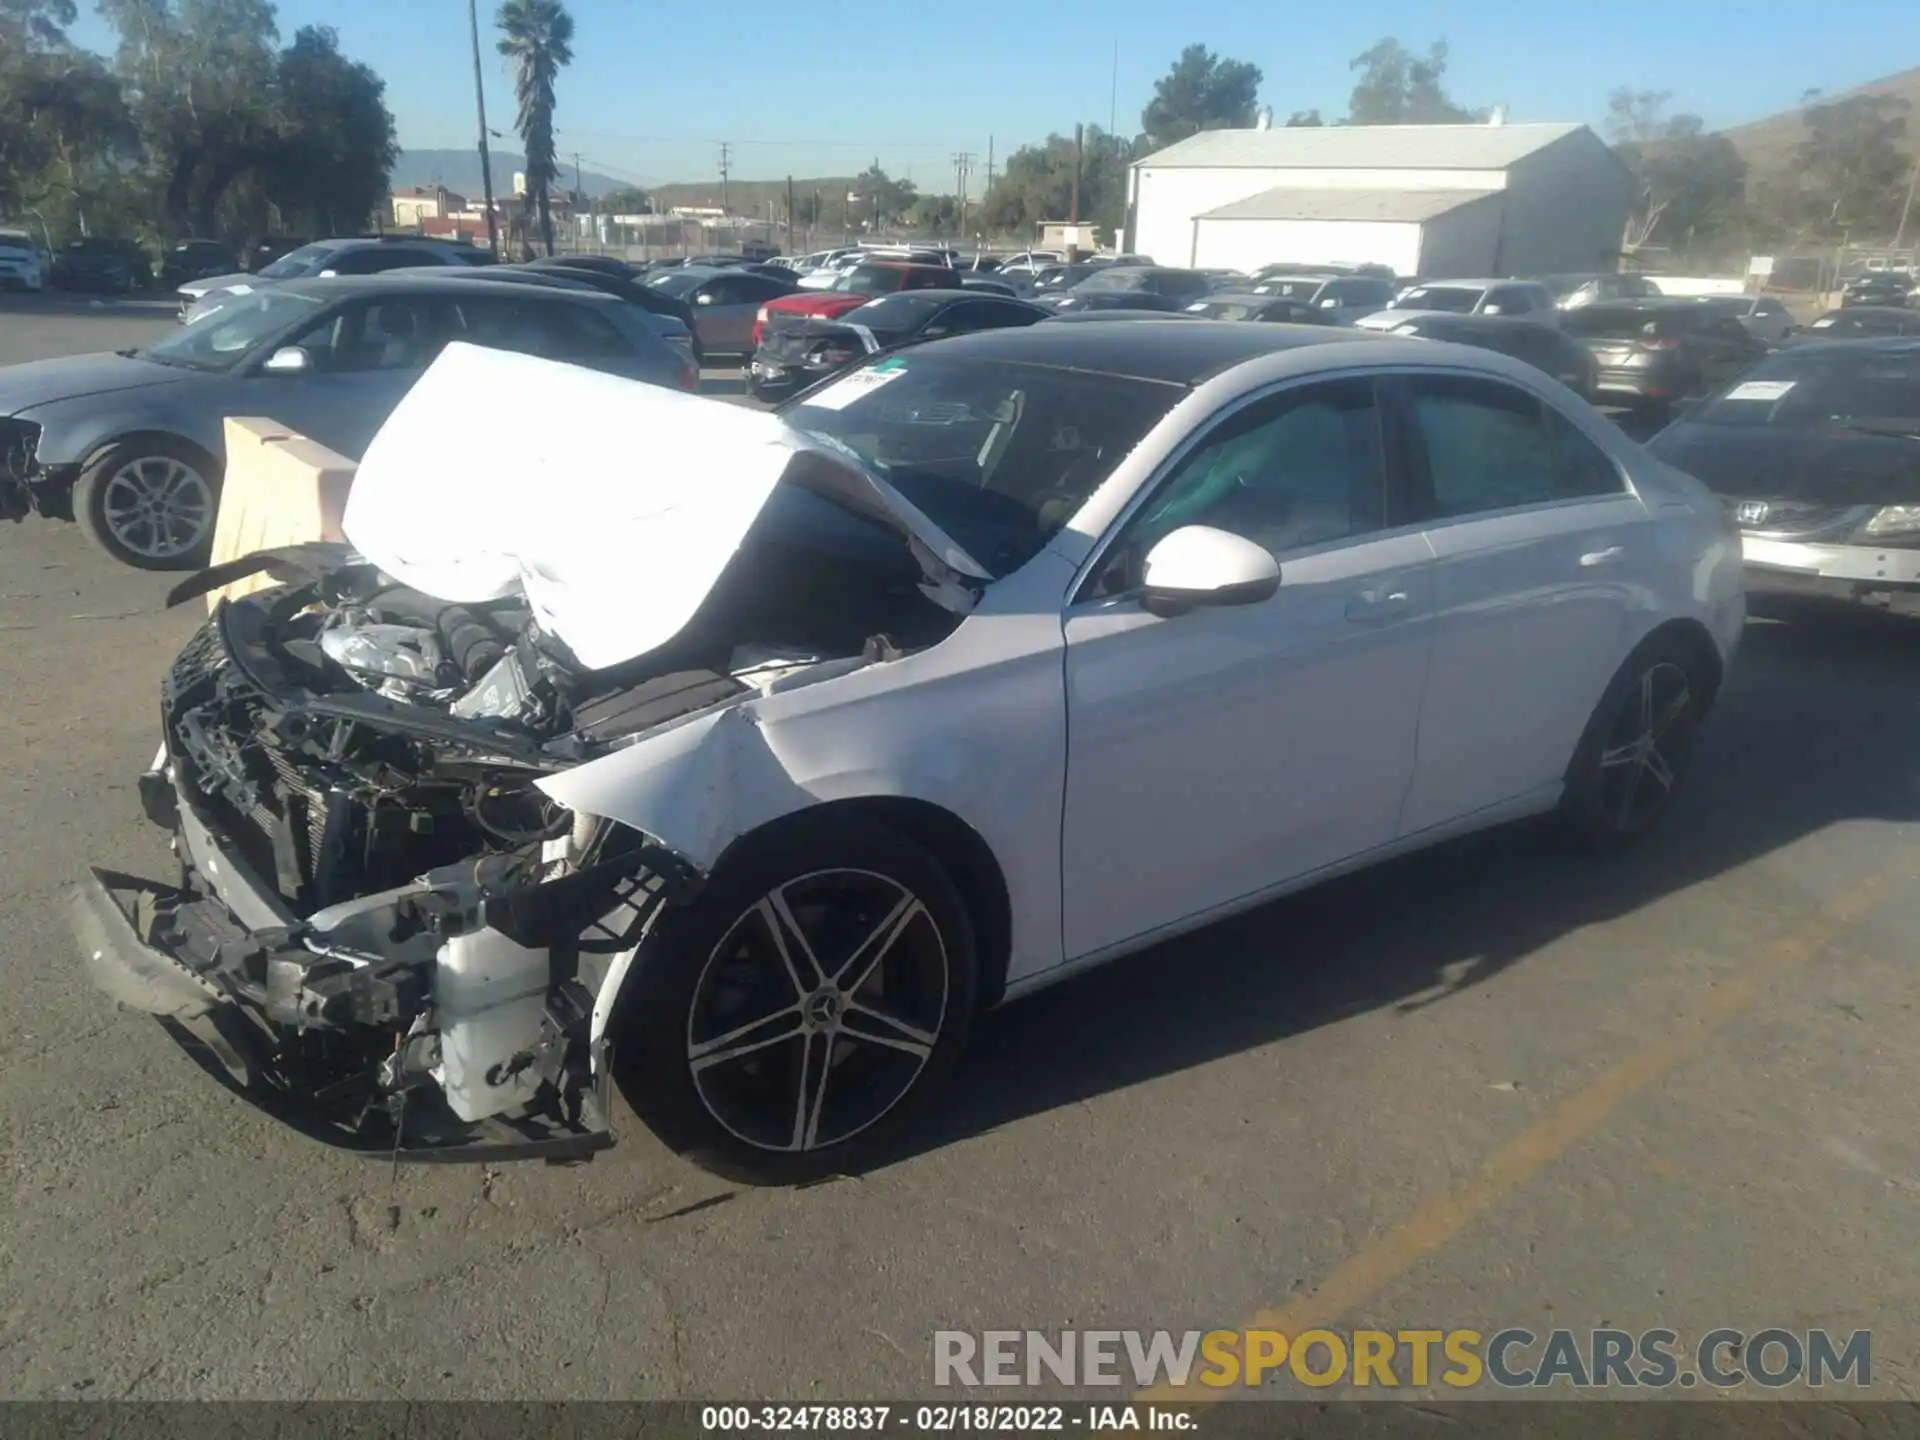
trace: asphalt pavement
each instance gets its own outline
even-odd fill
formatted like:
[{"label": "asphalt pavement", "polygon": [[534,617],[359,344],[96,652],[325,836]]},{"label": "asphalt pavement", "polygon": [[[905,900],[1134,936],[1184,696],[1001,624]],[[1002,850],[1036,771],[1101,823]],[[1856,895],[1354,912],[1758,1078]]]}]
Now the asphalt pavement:
[{"label": "asphalt pavement", "polygon": [[[1799,1328],[1873,1331],[1872,1395],[1915,1398],[1920,1320],[1920,973],[1913,963],[1920,868],[1920,629],[1868,613],[1756,620],[1705,737],[1683,801],[1651,842],[1616,859],[1579,858],[1515,828],[1349,879],[1069,982],[986,1019],[951,1096],[914,1152],[868,1176],[794,1190],[742,1190],[690,1169],[623,1117],[621,1143],[589,1165],[401,1168],[340,1155],[289,1133],[219,1090],[146,1018],[115,1011],[84,979],[63,921],[63,892],[88,863],[167,874],[163,838],[140,819],[132,781],[153,751],[157,677],[197,617],[160,608],[167,579],[116,568],[66,525],[34,520],[0,532],[0,1151],[0,1395],[9,1398],[840,1398],[928,1396],[935,1329],[1423,1327]],[[121,305],[0,313],[0,361],[138,343],[166,313]]]}]

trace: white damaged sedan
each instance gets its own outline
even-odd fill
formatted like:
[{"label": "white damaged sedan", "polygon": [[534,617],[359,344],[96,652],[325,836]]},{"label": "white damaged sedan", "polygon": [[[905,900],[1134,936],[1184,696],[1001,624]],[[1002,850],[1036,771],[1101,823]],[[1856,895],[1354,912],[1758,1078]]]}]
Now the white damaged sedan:
[{"label": "white damaged sedan", "polygon": [[[1714,498],[1534,369],[1482,350],[1321,329],[1150,320],[976,333],[880,358],[770,415],[520,356],[451,345],[367,450],[338,545],[270,552],[202,574],[175,592],[183,600],[263,570],[279,585],[222,602],[164,679],[162,747],[140,793],[181,859],[177,884],[95,870],[72,900],[83,957],[108,994],[161,1020],[216,1077],[309,1134],[354,1149],[416,1158],[581,1157],[609,1143],[613,1083],[666,1143],[733,1177],[788,1182],[869,1162],[952,1068],[976,1013],[1070,973],[1338,873],[1485,826],[1552,811],[1595,842],[1629,841],[1662,815],[1734,654],[1744,614],[1739,541]],[[501,433],[482,477],[448,462],[444,436],[477,413],[540,416]]]}]

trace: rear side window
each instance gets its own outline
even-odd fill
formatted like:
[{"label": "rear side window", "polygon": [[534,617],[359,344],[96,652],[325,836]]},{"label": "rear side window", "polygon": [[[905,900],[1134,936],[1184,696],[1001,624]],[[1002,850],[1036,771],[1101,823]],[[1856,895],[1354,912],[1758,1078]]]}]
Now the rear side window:
[{"label": "rear side window", "polygon": [[1624,486],[1618,471],[1600,450],[1566,419],[1528,393],[1496,381],[1473,377],[1421,376],[1409,378],[1408,389],[1416,432],[1424,450],[1432,486],[1431,507],[1434,517],[1446,519],[1621,492]]}]

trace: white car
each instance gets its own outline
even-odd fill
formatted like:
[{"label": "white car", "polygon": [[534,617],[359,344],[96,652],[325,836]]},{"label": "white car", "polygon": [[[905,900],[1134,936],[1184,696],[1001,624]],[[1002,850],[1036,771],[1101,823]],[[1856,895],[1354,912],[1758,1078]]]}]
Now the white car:
[{"label": "white car", "polygon": [[1409,311],[1518,317],[1549,325],[1559,325],[1560,312],[1553,294],[1546,285],[1531,281],[1476,279],[1421,281],[1401,290],[1386,308],[1360,318],[1353,322],[1362,329],[1390,330],[1399,325]]},{"label": "white car", "polygon": [[48,283],[50,264],[46,253],[30,235],[17,230],[0,230],[0,290],[16,288],[35,292],[44,291]]},{"label": "white car", "polygon": [[[162,749],[139,787],[147,814],[174,832],[184,878],[173,886],[97,871],[73,901],[83,955],[99,984],[216,1058],[237,1086],[308,1133],[384,1156],[584,1155],[606,1144],[610,1076],[661,1138],[723,1174],[787,1182],[873,1159],[950,1070],[978,1011],[1321,879],[1480,828],[1553,810],[1595,842],[1630,841],[1661,816],[1734,654],[1744,614],[1739,541],[1715,499],[1532,368],[1488,351],[1337,330],[1147,319],[980,332],[878,357],[771,415],[504,352],[449,345],[367,450],[343,523],[360,555],[323,545],[236,562],[182,587],[183,598],[265,566],[285,585],[223,604],[165,679]],[[450,425],[509,409],[543,421],[501,433],[480,470],[442,464]]]}]

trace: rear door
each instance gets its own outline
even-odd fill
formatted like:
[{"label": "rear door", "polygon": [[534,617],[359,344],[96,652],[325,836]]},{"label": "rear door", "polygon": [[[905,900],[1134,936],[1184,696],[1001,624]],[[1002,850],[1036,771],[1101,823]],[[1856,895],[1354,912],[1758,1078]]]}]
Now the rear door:
[{"label": "rear door", "polygon": [[1408,432],[1414,504],[1426,518],[1425,536],[1435,555],[1433,660],[1419,724],[1418,758],[1399,830],[1407,836],[1518,800],[1559,783],[1579,735],[1626,649],[1634,600],[1657,565],[1655,528],[1618,467],[1571,420],[1524,388],[1490,376],[1428,372],[1404,375],[1391,386]]}]

